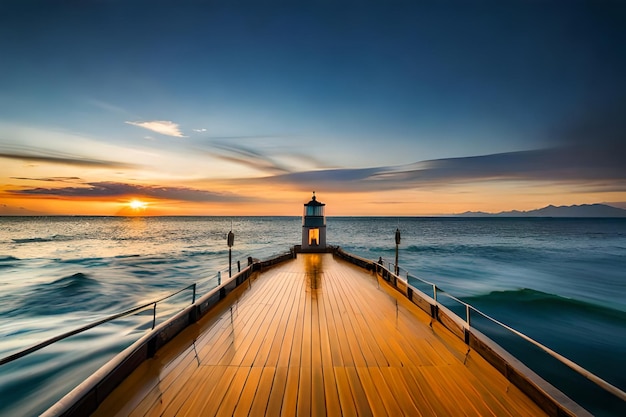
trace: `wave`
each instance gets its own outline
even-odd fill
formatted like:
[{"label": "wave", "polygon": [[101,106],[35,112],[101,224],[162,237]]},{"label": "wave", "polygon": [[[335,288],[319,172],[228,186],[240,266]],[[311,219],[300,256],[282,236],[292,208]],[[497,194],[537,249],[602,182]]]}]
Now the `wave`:
[{"label": "wave", "polygon": [[27,243],[31,243],[50,242],[54,240],[50,238],[26,238],[24,239],[12,239],[14,243],[22,244]]},{"label": "wave", "polygon": [[419,253],[432,255],[463,254],[475,256],[475,255],[484,257],[495,256],[513,256],[533,254],[533,257],[536,251],[527,247],[520,247],[487,245],[448,244],[450,245],[412,245],[400,250],[411,253]]},{"label": "wave", "polygon": [[[418,245],[400,246],[399,249],[400,254],[447,255],[463,255],[485,257],[504,257],[504,258],[524,256],[536,256],[538,251],[527,247],[519,247],[491,245],[450,244],[438,245]],[[391,244],[387,246],[347,245],[343,249],[350,250],[358,250],[376,253],[395,253],[395,246]]]},{"label": "wave", "polygon": [[527,313],[535,313],[539,314],[556,312],[560,314],[580,314],[601,316],[606,319],[612,319],[626,322],[626,311],[621,310],[585,301],[560,296],[528,288],[522,288],[515,290],[493,291],[489,293],[475,296],[465,297],[462,300],[479,308],[485,306],[498,308],[517,309],[523,309]]},{"label": "wave", "polygon": [[66,264],[79,266],[86,269],[92,269],[105,267],[109,267],[111,264],[110,260],[107,258],[92,257],[90,258],[80,258],[60,260],[56,260],[54,261],[60,264]]},{"label": "wave", "polygon": [[90,277],[86,274],[80,272],[69,276],[64,277],[43,285],[50,291],[56,291],[68,293],[69,292],[74,292],[86,290],[90,290],[99,285],[98,281]]},{"label": "wave", "polygon": [[58,242],[71,241],[76,240],[76,236],[58,235],[54,235],[49,237],[41,237],[17,239],[12,239],[13,242],[19,244],[37,243],[54,242]]},{"label": "wave", "polygon": [[69,313],[75,311],[99,311],[109,307],[114,301],[108,297],[103,297],[101,289],[101,284],[96,280],[83,273],[79,272],[68,276],[63,277],[48,283],[35,285],[28,288],[17,297],[12,297],[6,305],[7,309],[3,314],[10,316],[48,316]]},{"label": "wave", "polygon": [[[138,300],[144,297],[150,298],[155,292],[154,288],[177,289],[181,287],[179,278],[182,273],[173,278],[159,269],[132,269],[124,268],[124,273],[120,274],[116,271],[105,274],[106,278],[101,280],[85,272],[79,272],[63,276],[46,283],[39,283],[26,286],[19,293],[7,294],[0,294],[0,315],[7,317],[16,317],[59,316],[81,312],[104,314],[123,310],[136,304]],[[146,285],[152,286],[150,290],[146,291]]]},{"label": "wave", "polygon": [[19,261],[19,259],[15,257],[11,256],[0,256],[0,269],[7,268],[12,268],[16,266],[16,261]]},{"label": "wave", "polygon": [[346,251],[357,254],[361,254],[368,257],[372,253],[377,254],[395,253],[395,246],[388,246],[382,247],[361,245],[355,244],[347,244],[345,245],[341,245],[341,248]]},{"label": "wave", "polygon": [[207,250],[201,250],[197,251],[187,250],[183,250],[182,253],[185,257],[196,257],[219,255],[223,255],[228,253],[228,249],[224,249],[215,251]]}]

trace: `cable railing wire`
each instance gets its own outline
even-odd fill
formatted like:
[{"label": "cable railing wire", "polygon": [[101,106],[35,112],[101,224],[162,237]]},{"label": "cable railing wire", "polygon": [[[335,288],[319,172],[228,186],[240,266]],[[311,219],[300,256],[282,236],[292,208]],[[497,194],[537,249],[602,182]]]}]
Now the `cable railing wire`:
[{"label": "cable railing wire", "polygon": [[[443,305],[437,299],[437,295],[441,294],[451,299],[464,306],[466,310],[465,322],[467,327],[471,328],[471,311],[473,311],[486,319],[507,330],[537,347],[560,362],[606,391],[623,400],[626,401],[626,392],[615,386],[589,371],[580,365],[519,331],[484,313],[475,307],[446,292],[433,283],[406,272],[403,277],[406,277],[406,284],[414,291],[420,291],[409,283],[409,277],[418,281],[431,287],[433,291],[433,299],[437,306]],[[389,262],[389,268],[386,268],[391,275],[397,266],[383,258],[383,267]],[[396,277],[403,279],[402,275],[406,270],[399,268],[400,274]],[[463,318],[457,314],[458,318]]]},{"label": "cable railing wire", "polygon": [[[197,287],[200,283],[207,283],[216,278],[218,282],[217,286],[221,285],[221,276],[224,271],[220,270],[216,275],[198,281],[163,297],[106,317],[88,324],[48,339],[0,359],[0,366],[14,361],[44,348],[55,343],[117,319],[133,315],[152,307],[153,311],[152,330],[156,324],[156,305],[187,290],[192,289],[192,299],[191,304],[195,303]],[[225,271],[228,277],[228,267]]]}]

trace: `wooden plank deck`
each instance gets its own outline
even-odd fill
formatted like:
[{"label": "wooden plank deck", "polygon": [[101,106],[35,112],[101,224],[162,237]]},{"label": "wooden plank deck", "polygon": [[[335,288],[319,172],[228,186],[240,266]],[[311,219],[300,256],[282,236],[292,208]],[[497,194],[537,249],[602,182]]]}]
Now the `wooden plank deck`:
[{"label": "wooden plank deck", "polygon": [[96,416],[201,416],[282,415],[439,416],[443,415],[496,416],[542,416],[544,412],[478,355],[468,350],[467,346],[407,300],[399,296],[383,281],[355,266],[333,258],[333,254],[299,254],[297,259],[277,266],[231,294],[197,324],[187,329],[129,376],[96,410]]}]

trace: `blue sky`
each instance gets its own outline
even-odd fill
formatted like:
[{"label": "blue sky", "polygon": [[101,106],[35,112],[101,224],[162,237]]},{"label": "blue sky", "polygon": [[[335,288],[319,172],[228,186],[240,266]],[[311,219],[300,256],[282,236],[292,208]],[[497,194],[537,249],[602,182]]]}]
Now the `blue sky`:
[{"label": "blue sky", "polygon": [[[212,211],[190,203],[243,205],[257,202],[265,213],[283,214],[280,201],[293,202],[310,189],[369,208],[360,214],[435,214],[473,209],[491,210],[534,207],[553,203],[626,202],[626,170],[620,156],[625,154],[626,66],[626,2],[611,1],[288,2],[107,1],[8,1],[0,3],[0,162],[0,197],[9,205],[35,211],[49,210],[71,211],[66,204],[55,210],[51,200],[75,203],[77,213],[85,212],[90,196],[102,203],[102,183],[119,203],[131,197],[167,201],[172,213]],[[422,203],[442,193],[447,206],[429,206]],[[496,200],[503,189],[513,198],[507,207]],[[453,197],[469,193],[476,196],[471,200]],[[380,201],[391,204],[380,212]],[[173,194],[154,191],[164,187]]]}]

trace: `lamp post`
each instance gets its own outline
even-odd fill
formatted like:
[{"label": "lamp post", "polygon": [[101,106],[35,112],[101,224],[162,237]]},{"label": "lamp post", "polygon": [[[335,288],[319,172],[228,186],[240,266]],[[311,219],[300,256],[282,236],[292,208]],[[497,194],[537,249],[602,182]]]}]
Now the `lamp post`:
[{"label": "lamp post", "polygon": [[228,234],[227,237],[227,242],[229,249],[229,277],[232,277],[232,247],[234,244],[234,234],[231,229]]},{"label": "lamp post", "polygon": [[401,241],[401,234],[399,228],[397,228],[395,234],[396,251],[395,254],[395,275],[399,275],[398,257],[399,245]]}]

